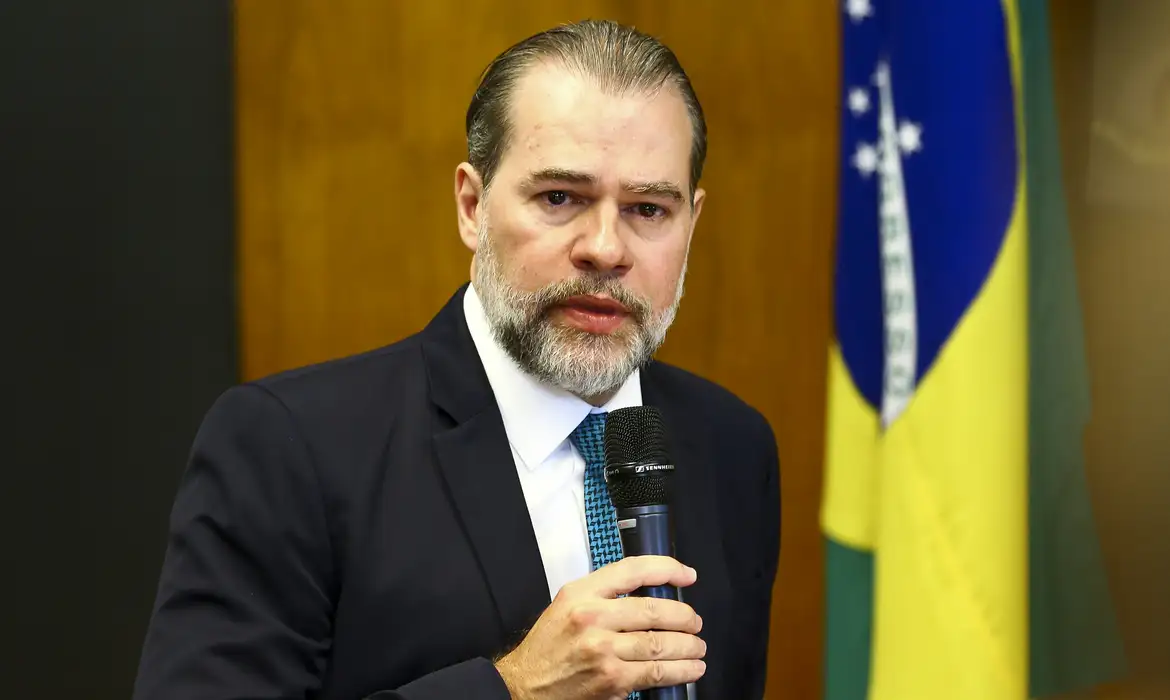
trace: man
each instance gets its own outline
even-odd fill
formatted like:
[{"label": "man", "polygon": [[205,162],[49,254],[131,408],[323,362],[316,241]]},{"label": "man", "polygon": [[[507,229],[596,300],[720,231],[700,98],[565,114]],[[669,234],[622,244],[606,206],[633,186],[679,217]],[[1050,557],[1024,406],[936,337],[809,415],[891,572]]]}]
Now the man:
[{"label": "man", "polygon": [[[681,296],[689,243],[705,197],[698,185],[707,140],[702,112],[684,72],[669,49],[634,30],[603,22],[583,22],[539,34],[506,51],[489,67],[467,113],[469,159],[455,170],[455,199],[461,238],[474,253],[471,280],[420,334],[383,349],[233,388],[213,407],[200,431],[174,507],[171,539],[136,687],[139,700],[240,698],[519,699],[621,698],[637,690],[695,682],[701,698],[759,698],[763,692],[772,584],[778,558],[778,465],[773,433],[761,415],[710,382],[650,359],[671,325]],[[662,410],[677,468],[674,503],[677,557],[621,557],[589,541],[616,525],[611,504],[591,497],[604,493],[597,442],[609,410],[646,403]],[[625,596],[642,585],[683,586],[685,603]]]}]

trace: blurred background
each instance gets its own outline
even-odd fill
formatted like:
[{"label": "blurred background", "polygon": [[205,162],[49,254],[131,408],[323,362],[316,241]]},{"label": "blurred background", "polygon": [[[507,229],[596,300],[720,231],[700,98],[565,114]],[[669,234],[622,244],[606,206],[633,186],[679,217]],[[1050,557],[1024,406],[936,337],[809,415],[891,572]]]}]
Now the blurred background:
[{"label": "blurred background", "polygon": [[[463,118],[481,69],[508,44],[563,21],[603,16],[635,25],[664,39],[678,54],[702,99],[710,131],[706,208],[692,250],[688,294],[661,357],[724,384],[765,413],[776,430],[782,466],[783,543],[773,614],[769,698],[821,698],[825,584],[820,509],[841,98],[838,3],[815,0],[582,0],[566,10],[556,3],[375,0],[105,0],[8,0],[0,5],[0,161],[3,167],[4,411],[3,629],[12,649],[1,662],[4,690],[25,698],[128,698],[164,550],[168,512],[194,431],[216,395],[235,382],[382,345],[419,330],[467,277],[469,257],[457,238],[452,192],[454,167],[465,157]],[[1170,3],[1135,0],[1052,0],[1050,12],[1060,139],[1090,366],[1093,412],[1086,438],[1088,479],[1112,597],[1129,664],[1124,679],[1071,697],[1170,698],[1170,276]]]}]

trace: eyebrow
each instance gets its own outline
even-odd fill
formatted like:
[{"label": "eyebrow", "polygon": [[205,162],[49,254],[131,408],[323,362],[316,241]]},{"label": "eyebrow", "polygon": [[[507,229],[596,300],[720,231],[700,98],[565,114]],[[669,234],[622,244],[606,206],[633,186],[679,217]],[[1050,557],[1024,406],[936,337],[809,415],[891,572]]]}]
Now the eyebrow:
[{"label": "eyebrow", "polygon": [[[543,183],[557,182],[586,185],[594,185],[598,182],[596,177],[588,173],[558,168],[545,168],[531,173],[526,177],[525,184],[528,189]],[[668,198],[678,202],[685,201],[680,188],[672,182],[666,181],[632,182],[624,181],[620,184],[623,190],[635,194]]]}]

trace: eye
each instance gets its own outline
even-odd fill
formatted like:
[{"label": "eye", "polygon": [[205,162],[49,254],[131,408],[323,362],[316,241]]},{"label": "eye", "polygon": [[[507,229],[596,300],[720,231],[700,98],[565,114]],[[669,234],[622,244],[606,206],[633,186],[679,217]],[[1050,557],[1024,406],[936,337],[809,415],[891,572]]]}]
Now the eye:
[{"label": "eye", "polygon": [[554,207],[558,207],[569,202],[569,195],[563,191],[549,191],[542,195],[546,203]]},{"label": "eye", "polygon": [[640,217],[649,219],[658,218],[666,214],[666,210],[661,206],[651,203],[641,203],[636,205],[635,210]]}]

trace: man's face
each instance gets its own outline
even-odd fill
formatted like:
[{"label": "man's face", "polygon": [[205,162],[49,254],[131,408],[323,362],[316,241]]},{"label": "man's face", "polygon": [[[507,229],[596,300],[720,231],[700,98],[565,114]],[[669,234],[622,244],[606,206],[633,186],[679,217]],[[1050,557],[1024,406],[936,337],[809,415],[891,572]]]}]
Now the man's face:
[{"label": "man's face", "polygon": [[475,252],[471,274],[497,338],[524,369],[544,380],[586,398],[603,396],[617,388],[661,343],[678,307],[691,235],[703,201],[703,191],[696,191],[692,207],[689,178],[692,126],[683,100],[673,89],[617,95],[605,94],[591,79],[554,65],[536,65],[521,79],[512,97],[510,140],[485,198],[478,175],[466,163],[458,169],[456,185],[462,239]]}]

